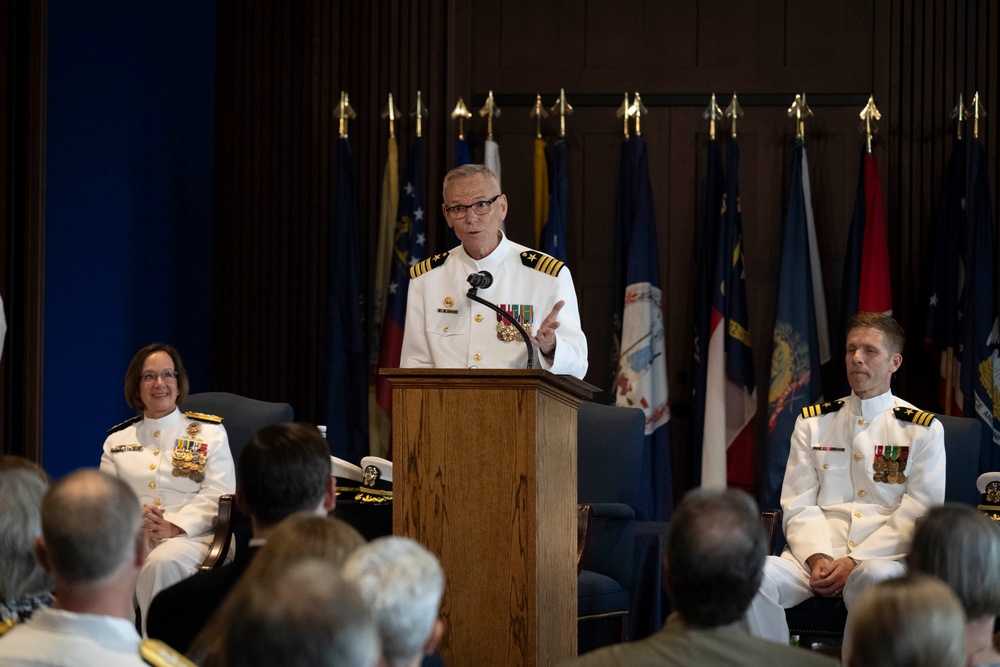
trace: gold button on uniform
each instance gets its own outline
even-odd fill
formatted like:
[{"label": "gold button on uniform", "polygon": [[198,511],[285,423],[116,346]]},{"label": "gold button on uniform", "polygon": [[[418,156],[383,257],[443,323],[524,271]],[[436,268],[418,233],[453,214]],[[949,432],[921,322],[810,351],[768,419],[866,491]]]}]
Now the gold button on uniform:
[{"label": "gold button on uniform", "polygon": [[448,327],[444,327],[443,330],[443,332],[447,333],[449,330],[449,328]]},{"label": "gold button on uniform", "polygon": [[866,491],[862,489],[858,491],[858,496],[863,498],[864,497],[867,495]]},{"label": "gold button on uniform", "polygon": [[474,360],[478,362],[479,361],[481,361],[482,357],[482,355],[478,353],[474,355]]},{"label": "gold button on uniform", "polygon": [[158,455],[160,452],[160,450],[158,449],[154,449],[153,453],[154,455]]},{"label": "gold button on uniform", "polygon": [[867,422],[866,421],[863,417],[858,420],[858,424],[861,426],[865,426]]},{"label": "gold button on uniform", "polygon": [[149,470],[154,470],[156,468],[156,464],[150,464],[149,468],[151,469]]},{"label": "gold button on uniform", "polygon": [[154,501],[154,504],[158,506],[162,504],[162,502],[160,498],[156,498]]},{"label": "gold button on uniform", "polygon": [[856,546],[854,541],[849,541],[849,545],[852,549],[853,548]]},{"label": "gold button on uniform", "polygon": [[855,519],[856,518],[861,518],[861,516],[862,516],[860,512],[854,512]]},{"label": "gold button on uniform", "polygon": [[828,463],[824,463],[823,465],[823,469],[827,469],[829,468],[829,464]]},{"label": "gold button on uniform", "polygon": [[150,482],[149,484],[149,488],[152,489],[154,489],[156,486],[155,482]]},{"label": "gold button on uniform", "polygon": [[483,317],[481,314],[477,314],[474,319],[478,323],[483,321]]},{"label": "gold button on uniform", "polygon": [[862,455],[859,453],[855,453],[854,455],[854,459],[855,461],[859,461],[862,459]]}]

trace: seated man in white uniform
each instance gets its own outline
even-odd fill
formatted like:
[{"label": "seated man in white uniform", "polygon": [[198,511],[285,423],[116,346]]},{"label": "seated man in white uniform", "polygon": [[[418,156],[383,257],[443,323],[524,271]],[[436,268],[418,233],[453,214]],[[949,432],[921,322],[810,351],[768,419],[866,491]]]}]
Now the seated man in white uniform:
[{"label": "seated man in white uniform", "polygon": [[442,207],[448,224],[455,232],[462,245],[411,267],[401,362],[403,368],[526,368],[527,348],[516,328],[491,309],[466,297],[469,275],[487,270],[493,278],[492,286],[481,288],[479,296],[496,304],[527,330],[540,368],[583,379],[588,367],[586,338],[581,328],[577,298],[571,274],[564,263],[508,240],[500,229],[509,206],[493,172],[482,165],[463,165],[449,172],[444,178]]},{"label": "seated man in white uniform", "polygon": [[903,560],[910,548],[916,519],[945,499],[945,458],[943,428],[935,417],[892,395],[889,382],[902,363],[903,330],[893,318],[877,313],[863,312],[852,317],[847,324],[846,365],[852,394],[840,400],[804,408],[793,432],[781,496],[784,532],[788,545],[780,557],[768,556],[763,582],[746,615],[751,634],[787,644],[789,636],[784,610],[814,596],[843,597],[849,613],[861,593],[878,581],[905,575]]}]

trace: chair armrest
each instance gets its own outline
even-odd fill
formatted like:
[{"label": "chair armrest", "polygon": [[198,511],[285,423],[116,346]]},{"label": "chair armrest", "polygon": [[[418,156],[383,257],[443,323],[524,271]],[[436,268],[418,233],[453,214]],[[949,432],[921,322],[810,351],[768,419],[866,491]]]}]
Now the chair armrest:
[{"label": "chair armrest", "polygon": [[634,509],[628,505],[620,503],[591,503],[591,517],[597,518],[617,520],[634,521],[635,517]]},{"label": "chair armrest", "polygon": [[630,588],[633,577],[634,560],[635,527],[634,512],[632,508],[626,505],[617,503],[593,503],[591,507],[591,515],[589,519],[586,546],[579,563],[580,569],[592,571],[610,577],[626,588]]},{"label": "chair armrest", "polygon": [[775,545],[777,532],[781,525],[782,513],[780,509],[762,510],[760,519],[761,525],[764,529],[767,536],[768,554],[775,555]]},{"label": "chair armrest", "polygon": [[225,563],[230,548],[232,533],[232,514],[234,498],[233,494],[223,494],[219,500],[218,516],[212,542],[207,556],[199,567],[199,571],[207,571],[215,569]]}]

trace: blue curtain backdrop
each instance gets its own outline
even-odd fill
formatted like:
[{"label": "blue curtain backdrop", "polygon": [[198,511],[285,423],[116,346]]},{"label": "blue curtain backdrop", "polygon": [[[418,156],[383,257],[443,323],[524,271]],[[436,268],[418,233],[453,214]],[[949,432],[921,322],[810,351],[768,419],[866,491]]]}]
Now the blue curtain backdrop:
[{"label": "blue curtain backdrop", "polygon": [[48,21],[45,325],[44,466],[56,478],[79,467],[98,465],[106,429],[132,414],[123,397],[123,374],[132,355],[142,346],[157,339],[173,343],[182,354],[191,377],[192,392],[208,389],[211,375],[210,334],[212,324],[211,283],[213,211],[215,55],[215,3],[192,0],[158,3],[112,0],[96,3],[49,0]]}]

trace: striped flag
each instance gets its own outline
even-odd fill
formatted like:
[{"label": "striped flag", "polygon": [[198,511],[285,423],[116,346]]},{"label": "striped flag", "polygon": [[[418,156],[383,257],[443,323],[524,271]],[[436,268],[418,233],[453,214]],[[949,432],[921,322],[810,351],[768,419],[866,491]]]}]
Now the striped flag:
[{"label": "striped flag", "polygon": [[753,428],[753,418],[756,412],[756,382],[748,320],[738,177],[739,147],[736,138],[731,138],[727,148],[727,169],[726,188],[718,236],[718,252],[715,262],[714,294],[709,334],[704,416],[701,485],[719,488],[734,486],[753,493],[755,485],[755,466]]},{"label": "striped flag", "polygon": [[[820,335],[818,310],[825,306],[817,301],[815,279],[819,268],[811,250],[815,235],[812,224],[808,171],[804,142],[796,138],[793,150],[780,273],[776,319],[774,331],[768,402],[767,478],[763,490],[763,508],[779,508],[780,495],[794,423],[802,408],[822,399]],[[829,356],[829,343],[827,338],[827,356]]]},{"label": "striped flag", "polygon": [[615,385],[616,405],[641,408],[645,412],[646,420],[642,473],[639,483],[636,518],[640,520],[665,521],[670,517],[673,507],[672,477],[669,424],[670,412],[668,393],[664,330],[654,209],[645,140],[638,136],[624,141],[628,145],[622,152],[628,163],[621,165],[618,202],[631,209],[619,212],[618,218],[631,226],[630,245],[627,250],[626,273],[620,354]]}]

